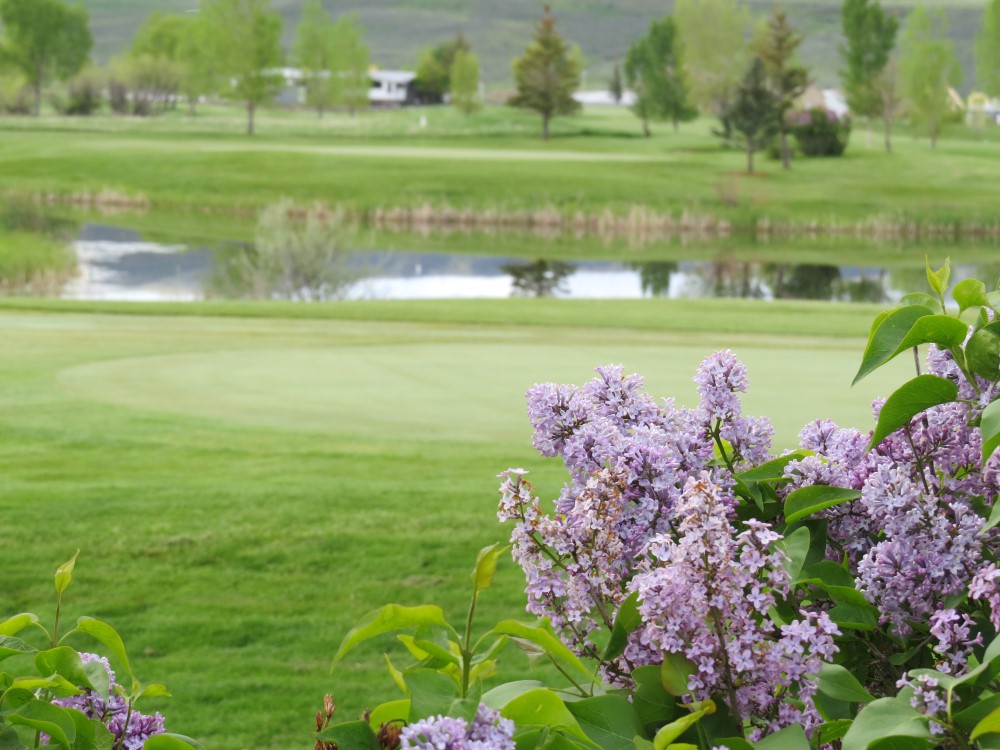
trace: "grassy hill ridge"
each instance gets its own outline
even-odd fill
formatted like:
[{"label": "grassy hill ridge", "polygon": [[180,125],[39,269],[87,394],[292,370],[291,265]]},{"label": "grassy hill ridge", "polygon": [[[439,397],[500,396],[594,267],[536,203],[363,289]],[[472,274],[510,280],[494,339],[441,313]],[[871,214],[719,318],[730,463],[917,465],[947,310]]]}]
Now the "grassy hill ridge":
[{"label": "grassy hill ridge", "polygon": [[[510,86],[510,60],[523,49],[541,12],[542,0],[368,0],[362,4],[326,1],[333,13],[357,11],[366,30],[374,62],[384,68],[414,68],[421,50],[462,30],[482,59],[484,79],[493,89]],[[587,60],[587,88],[603,87],[615,60],[622,59],[629,44],[643,32],[651,19],[671,11],[674,0],[557,0],[551,3],[563,35],[580,46]],[[812,68],[815,80],[822,85],[836,85],[839,65],[837,50],[840,40],[840,2],[828,0],[786,0],[792,22],[808,35],[802,50],[803,61]],[[82,0],[91,13],[96,45],[95,58],[102,63],[122,50],[147,15],[152,11],[195,12],[199,0]],[[927,5],[946,8],[968,89],[973,81],[972,41],[984,4],[983,0],[931,0]],[[271,0],[285,21],[285,46],[291,44],[304,0]],[[754,0],[749,3],[755,15],[765,15],[771,7],[770,0]],[[915,0],[896,0],[885,4],[904,15]]]}]

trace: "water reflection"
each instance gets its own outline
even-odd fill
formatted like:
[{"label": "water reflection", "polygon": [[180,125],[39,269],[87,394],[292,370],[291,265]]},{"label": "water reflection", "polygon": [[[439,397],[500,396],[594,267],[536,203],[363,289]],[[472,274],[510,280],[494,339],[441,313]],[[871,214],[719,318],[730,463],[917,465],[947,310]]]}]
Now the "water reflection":
[{"label": "water reflection", "polygon": [[575,265],[564,261],[540,259],[530,263],[506,263],[500,269],[511,278],[512,296],[546,297],[566,294],[569,290],[567,279],[577,270]]}]

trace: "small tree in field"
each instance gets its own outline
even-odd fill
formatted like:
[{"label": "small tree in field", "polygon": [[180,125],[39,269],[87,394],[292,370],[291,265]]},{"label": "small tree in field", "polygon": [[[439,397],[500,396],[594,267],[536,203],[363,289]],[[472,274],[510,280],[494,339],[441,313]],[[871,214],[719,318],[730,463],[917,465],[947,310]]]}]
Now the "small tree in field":
[{"label": "small tree in field", "polygon": [[948,88],[961,83],[961,69],[955,55],[953,44],[947,37],[947,19],[943,12],[936,12],[933,17],[922,5],[918,5],[908,17],[901,42],[899,69],[900,87],[909,111],[915,120],[926,124],[931,141],[931,147],[935,148],[940,133],[942,121],[949,111]]},{"label": "small tree in field", "polygon": [[975,46],[976,76],[979,84],[988,95],[996,97],[1000,95],[1000,0],[990,0],[984,10],[977,35]]},{"label": "small tree in field", "polygon": [[[839,50],[844,66],[841,72],[841,78],[846,92],[847,102],[853,115],[867,118],[870,140],[871,122],[874,117],[882,117],[887,126],[891,126],[894,108],[885,109],[885,75],[898,31],[898,19],[885,13],[878,0],[844,0],[842,8],[842,28],[845,41]],[[890,134],[886,130],[886,150],[891,151]],[[894,79],[894,73],[888,72],[888,76]]]},{"label": "small tree in field", "polygon": [[201,11],[210,30],[220,74],[230,78],[231,84],[224,92],[226,96],[244,102],[247,110],[247,135],[254,133],[254,118],[257,107],[272,100],[280,87],[281,80],[270,71],[281,63],[281,42],[282,18],[271,10],[269,0],[204,0]]},{"label": "small tree in field", "polygon": [[0,25],[4,34],[0,40],[0,65],[7,63],[22,74],[34,93],[34,115],[40,114],[42,88],[49,80],[70,78],[83,69],[87,62],[93,44],[87,11],[83,6],[71,7],[61,0],[0,0]]},{"label": "small tree in field", "polygon": [[369,68],[370,64],[370,52],[364,41],[364,28],[359,24],[356,12],[339,15],[333,27],[333,38],[334,58],[332,74],[341,80],[342,84],[338,89],[337,103],[348,108],[349,113],[353,116],[357,110],[367,108],[369,101],[368,95],[370,86]]},{"label": "small tree in field", "polygon": [[688,86],[683,66],[680,44],[676,25],[673,18],[668,16],[661,20],[652,22],[646,35],[631,46],[626,57],[625,67],[626,79],[629,85],[636,93],[637,99],[633,109],[642,120],[645,137],[650,137],[649,119],[672,121],[675,131],[679,122],[693,119],[698,111],[689,103]]},{"label": "small tree in field", "polygon": [[543,17],[537,26],[534,38],[522,57],[514,61],[513,70],[517,85],[517,94],[508,101],[513,106],[534,110],[542,116],[543,139],[548,140],[550,121],[555,116],[573,114],[579,110],[580,104],[571,96],[580,83],[581,60],[577,51],[570,51],[565,42],[555,29],[555,20],[547,4]]},{"label": "small tree in field", "polygon": [[316,109],[318,116],[322,117],[324,112],[336,104],[340,80],[334,73],[334,61],[336,52],[334,46],[333,22],[320,0],[312,0],[304,5],[298,28],[294,49],[295,58],[307,76],[306,89],[307,102]]},{"label": "small tree in field", "polygon": [[610,93],[615,104],[620,104],[624,95],[624,85],[622,76],[622,72],[620,64],[616,62],[613,67],[612,74],[608,84]]},{"label": "small tree in field", "polygon": [[804,92],[808,84],[808,72],[796,59],[797,50],[803,40],[803,36],[794,31],[788,21],[786,13],[776,6],[767,24],[765,33],[756,45],[756,51],[763,63],[778,109],[778,123],[782,164],[785,169],[790,168],[790,150],[788,142],[788,127],[784,116],[794,105],[799,96]]},{"label": "small tree in field", "polygon": [[690,86],[692,100],[701,111],[719,115],[727,95],[735,85],[749,60],[746,37],[751,25],[749,9],[737,0],[675,0],[674,14],[684,46],[684,63]]},{"label": "small tree in field", "polygon": [[461,50],[456,53],[450,73],[451,103],[465,114],[472,114],[480,108],[479,91],[480,63],[475,54]]},{"label": "small tree in field", "polygon": [[764,62],[759,58],[754,58],[741,81],[737,85],[732,97],[724,104],[721,118],[723,129],[716,132],[728,142],[735,142],[745,149],[747,156],[747,172],[754,174],[754,153],[770,144],[779,130],[780,109],[778,100],[768,84]]}]

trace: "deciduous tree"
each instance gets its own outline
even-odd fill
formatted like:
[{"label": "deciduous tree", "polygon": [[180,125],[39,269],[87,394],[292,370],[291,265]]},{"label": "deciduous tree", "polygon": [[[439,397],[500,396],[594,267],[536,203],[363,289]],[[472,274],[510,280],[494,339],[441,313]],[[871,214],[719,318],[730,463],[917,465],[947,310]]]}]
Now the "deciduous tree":
[{"label": "deciduous tree", "polygon": [[[840,75],[845,90],[848,105],[853,115],[867,118],[870,141],[871,119],[878,117],[891,124],[892,113],[885,110],[885,81],[883,75],[895,44],[899,25],[898,19],[885,13],[878,0],[844,0],[842,8],[842,26],[844,41],[840,47],[840,53],[843,64]],[[886,150],[891,149],[890,133],[886,132]]]},{"label": "deciduous tree", "polygon": [[698,112],[689,102],[687,79],[684,70],[677,26],[673,18],[668,16],[661,20],[652,22],[646,35],[631,46],[626,57],[625,66],[626,79],[630,88],[634,90],[637,98],[633,110],[642,119],[644,134],[648,138],[650,134],[648,123],[650,119],[671,121],[676,129],[679,122],[693,119]]},{"label": "deciduous tree", "polygon": [[341,82],[334,70],[336,57],[334,27],[332,19],[323,6],[322,0],[310,0],[303,7],[293,51],[296,61],[306,77],[306,94],[308,103],[315,108],[320,117],[336,103]]},{"label": "deciduous tree", "polygon": [[231,80],[223,93],[228,97],[244,102],[247,110],[247,134],[252,135],[254,131],[254,118],[257,107],[272,100],[281,86],[281,78],[273,71],[281,62],[281,42],[282,22],[280,16],[271,10],[269,0],[204,0],[201,12],[210,30],[220,72]]},{"label": "deciduous tree", "polygon": [[3,36],[0,42],[0,59],[21,72],[34,92],[34,115],[38,115],[40,111],[42,87],[50,80],[68,78],[80,71],[86,64],[93,44],[87,11],[83,6],[69,6],[61,0],[0,0],[0,22],[3,28]]},{"label": "deciduous tree", "polygon": [[466,54],[471,52],[471,48],[463,33],[458,33],[454,39],[442,43],[433,48],[425,50],[418,63],[417,76],[414,82],[417,93],[426,100],[433,103],[441,102],[445,94],[451,92],[451,74],[456,56],[461,52]]},{"label": "deciduous tree", "polygon": [[480,64],[476,55],[472,53],[459,50],[455,55],[450,74],[451,103],[466,114],[471,114],[480,108],[479,93]]},{"label": "deciduous tree", "polygon": [[357,110],[366,108],[369,103],[368,95],[370,87],[370,52],[364,41],[364,28],[360,25],[356,12],[339,15],[333,27],[334,59],[332,73],[342,82],[337,91],[337,105],[346,106],[352,116]]},{"label": "deciduous tree", "polygon": [[624,95],[624,87],[621,66],[618,62],[615,62],[609,82],[609,91],[615,104],[620,104]]},{"label": "deciduous tree", "polygon": [[949,110],[948,89],[961,84],[961,69],[957,60],[952,43],[947,36],[947,18],[943,12],[929,13],[923,5],[918,5],[908,16],[901,40],[899,69],[900,73],[900,89],[908,109],[914,120],[926,125],[931,141],[932,149],[936,147],[942,122]]},{"label": "deciduous tree", "polygon": [[751,62],[743,78],[736,86],[731,96],[725,103],[721,114],[722,130],[716,132],[728,142],[734,142],[743,147],[747,155],[747,170],[751,175],[754,171],[754,153],[770,144],[779,130],[779,102],[768,83],[765,63],[756,56]]},{"label": "deciduous tree", "polygon": [[546,4],[543,17],[537,26],[533,40],[522,56],[514,61],[513,69],[518,91],[508,102],[513,106],[534,110],[542,116],[543,139],[548,140],[551,119],[556,116],[572,114],[579,110],[580,105],[573,97],[573,92],[579,87],[582,64],[578,50],[569,50],[565,42],[555,29],[555,18]]},{"label": "deciduous tree", "polygon": [[1000,0],[989,0],[984,10],[976,38],[975,45],[976,77],[979,84],[988,95],[995,97],[1000,97]]},{"label": "deciduous tree", "polygon": [[793,30],[784,11],[776,5],[763,33],[755,45],[755,52],[762,61],[777,105],[782,164],[785,169],[790,168],[790,150],[788,142],[788,127],[784,116],[794,105],[808,85],[808,72],[796,59],[797,50],[805,37]]},{"label": "deciduous tree", "polygon": [[735,86],[748,62],[747,38],[751,23],[749,10],[737,0],[676,0],[674,14],[684,46],[684,61],[693,101],[702,111],[719,113],[729,91]]}]

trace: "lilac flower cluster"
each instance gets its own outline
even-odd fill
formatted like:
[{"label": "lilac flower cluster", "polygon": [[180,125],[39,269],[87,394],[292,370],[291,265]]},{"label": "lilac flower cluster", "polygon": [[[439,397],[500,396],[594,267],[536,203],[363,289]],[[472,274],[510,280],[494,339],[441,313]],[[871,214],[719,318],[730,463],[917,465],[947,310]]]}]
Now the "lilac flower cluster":
[{"label": "lilac flower cluster", "polygon": [[[544,513],[522,471],[503,472],[499,520],[517,522],[512,535],[513,555],[526,573],[529,612],[549,618],[558,635],[580,655],[599,657],[591,633],[602,626],[610,628],[615,611],[627,595],[628,583],[647,556],[652,538],[676,531],[675,509],[687,480],[709,470],[715,483],[725,487],[733,482],[729,470],[713,465],[716,454],[730,468],[766,461],[773,431],[768,420],[743,416],[737,394],[747,389],[746,369],[730,351],[721,351],[704,360],[695,379],[701,399],[696,409],[682,408],[669,401],[660,407],[642,390],[643,380],[637,375],[624,376],[621,366],[597,367],[597,377],[582,387],[550,384],[534,386],[527,394],[534,446],[544,456],[561,456],[570,474],[551,515]],[[617,665],[607,665],[610,679],[626,674],[655,655],[640,656],[634,643]]]},{"label": "lilac flower cluster", "polygon": [[400,735],[400,750],[515,750],[515,744],[513,739],[514,723],[497,712],[481,704],[471,724],[462,718],[439,716],[424,719],[404,727]]},{"label": "lilac flower cluster", "polygon": [[[883,620],[900,636],[910,632],[915,621],[923,621],[943,608],[945,598],[964,592],[978,571],[985,551],[996,545],[994,534],[980,535],[984,520],[973,509],[973,499],[982,498],[989,506],[997,499],[996,456],[984,469],[980,457],[981,434],[974,423],[979,411],[997,396],[997,385],[978,378],[975,384],[968,382],[949,353],[932,347],[927,359],[930,373],[953,380],[959,387],[959,397],[966,401],[932,407],[865,454],[866,438],[853,430],[841,430],[828,421],[808,425],[801,435],[803,445],[816,455],[790,462],[786,468],[787,491],[812,484],[826,484],[861,490],[860,500],[827,511],[830,542],[837,546],[832,557],[846,553],[858,577],[858,588],[881,610]],[[992,602],[985,581],[979,590],[982,597]],[[883,402],[875,402],[876,418]]]},{"label": "lilac flower cluster", "polygon": [[652,652],[682,653],[695,667],[688,685],[697,700],[719,695],[728,696],[733,717],[752,717],[757,727],[755,737],[795,723],[810,731],[822,721],[813,703],[818,669],[838,651],[832,639],[840,631],[824,612],[805,612],[803,618],[778,627],[767,615],[778,595],[787,595],[790,583],[783,553],[773,545],[782,538],[765,523],[751,520],[739,534],[730,522],[735,499],[711,480],[708,473],[689,478],[677,507],[679,541],[666,534],[652,539],[652,563],[632,581],[631,588],[639,593],[642,621],[638,643]]},{"label": "lilac flower cluster", "polygon": [[79,695],[53,700],[53,704],[66,708],[76,709],[89,718],[98,720],[105,724],[116,739],[116,745],[126,750],[141,750],[149,737],[165,732],[164,719],[158,712],[153,715],[146,715],[134,710],[129,712],[127,702],[117,689],[115,675],[107,659],[91,653],[81,652],[80,656],[83,663],[100,662],[108,674],[110,689],[107,701],[96,691],[88,689]]},{"label": "lilac flower cluster", "polygon": [[905,675],[897,682],[897,688],[911,688],[913,693],[910,699],[911,706],[929,719],[929,729],[931,734],[940,736],[946,732],[945,727],[935,719],[942,719],[947,716],[948,708],[944,688],[940,687],[938,679],[931,675],[922,674],[915,676]]}]

